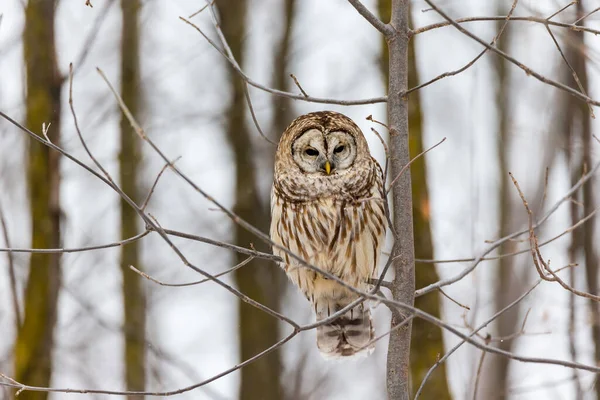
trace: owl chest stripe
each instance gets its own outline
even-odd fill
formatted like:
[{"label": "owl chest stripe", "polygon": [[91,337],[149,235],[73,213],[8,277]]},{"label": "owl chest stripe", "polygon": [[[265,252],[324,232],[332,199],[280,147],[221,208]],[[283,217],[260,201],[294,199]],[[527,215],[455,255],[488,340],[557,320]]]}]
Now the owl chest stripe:
[{"label": "owl chest stripe", "polygon": [[313,228],[308,220],[309,216],[308,217],[307,213],[303,213],[301,219],[305,234],[308,241],[313,242],[314,242],[315,239],[312,232]]},{"label": "owl chest stripe", "polygon": [[[329,244],[328,249],[331,253],[335,247],[338,243],[338,239],[340,239],[340,233],[342,233],[342,237],[341,239],[343,242],[346,238],[347,230],[348,232],[347,226],[349,221],[345,217],[345,202],[342,202],[339,208],[339,215],[336,222],[333,236]],[[343,224],[346,229],[342,228]]]}]

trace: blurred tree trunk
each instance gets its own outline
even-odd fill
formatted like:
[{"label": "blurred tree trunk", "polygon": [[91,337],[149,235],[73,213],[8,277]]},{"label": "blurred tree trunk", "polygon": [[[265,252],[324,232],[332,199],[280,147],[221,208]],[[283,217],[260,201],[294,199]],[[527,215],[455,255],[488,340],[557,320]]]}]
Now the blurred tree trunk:
[{"label": "blurred tree trunk", "polygon": [[[573,187],[581,177],[581,163],[576,156],[576,148],[579,139],[574,131],[573,127],[575,110],[577,108],[577,102],[566,94],[563,94],[562,104],[563,116],[561,123],[562,131],[566,136],[565,156],[570,176],[570,186]],[[577,296],[573,293],[569,293],[569,317],[568,324],[569,350],[572,361],[577,361],[576,330],[576,300]],[[574,229],[571,233],[571,242],[568,248],[568,255],[569,263],[577,264],[578,252],[583,246],[582,236],[583,232],[582,228],[578,229]],[[573,194],[573,198],[569,205],[570,213],[571,225],[575,225],[582,217],[581,202],[580,192]],[[574,370],[575,400],[583,400],[583,395],[579,371]],[[572,73],[566,64],[562,63],[562,68],[563,82],[571,82],[572,78]],[[576,58],[577,50],[572,45],[565,48],[564,52],[567,59],[572,60]],[[576,273],[578,269],[574,268],[569,268],[569,282],[572,287],[577,287]],[[570,32],[568,38],[573,34],[574,33]]]},{"label": "blurred tree trunk", "polygon": [[[570,99],[571,114],[573,118],[571,125],[572,130],[580,130],[570,133],[574,139],[579,132],[582,149],[582,156],[578,174],[585,173],[593,166],[592,152],[593,144],[592,138],[590,109],[586,103]],[[585,263],[585,273],[589,293],[595,295],[599,294],[598,270],[599,266],[598,256],[595,251],[597,244],[594,240],[595,224],[595,219],[591,218],[583,225],[578,244],[583,252]],[[583,32],[569,32],[573,39],[574,59],[570,60],[585,93],[589,93],[586,67],[586,50]],[[589,310],[592,340],[593,339],[595,364],[600,366],[600,304],[589,299]],[[586,216],[593,212],[595,207],[594,190],[595,181],[591,178],[582,190],[583,215]],[[581,18],[586,14],[583,4],[588,3],[581,0],[576,5],[577,19]],[[596,383],[595,388],[596,399],[600,399],[600,384]],[[575,81],[571,80],[572,87],[578,89]]]},{"label": "blurred tree trunk", "polygon": [[[142,284],[142,278],[129,269],[130,264],[141,270],[139,263],[139,246],[137,241],[121,247],[121,261],[124,322],[124,350],[125,382],[128,390],[143,391],[145,387],[145,341],[146,299]],[[140,101],[139,82],[140,78],[139,55],[139,14],[140,4],[139,0],[121,0],[122,18],[121,65],[121,96],[135,117],[139,117]],[[139,204],[141,197],[138,181],[138,172],[140,156],[139,142],[126,117],[122,115],[120,123],[120,133],[121,147],[119,156],[120,166],[120,183],[123,191]],[[137,213],[121,198],[121,238],[125,239],[138,234]],[[143,398],[143,396],[127,396],[130,400]]]},{"label": "blurred tree trunk", "polygon": [[[273,87],[282,90],[287,90],[291,79],[288,64],[290,54],[291,36],[293,28],[295,0],[284,0],[284,4],[282,28],[283,30],[281,39],[275,51]],[[293,119],[293,109],[291,99],[285,97],[273,96],[273,104],[274,112],[272,132],[277,135],[274,141],[277,141],[285,129]]]},{"label": "blurred tree trunk", "polygon": [[[57,317],[57,306],[60,283],[60,254],[31,254],[29,275],[24,300],[24,319],[16,340],[15,353],[15,379],[24,384],[45,387],[51,385],[53,333]],[[55,0],[29,0],[25,9],[25,26],[23,38],[27,88],[26,95],[26,126],[35,132],[41,132],[43,123],[50,125],[47,135],[53,143],[60,144],[61,78],[57,63],[54,36]],[[32,248],[60,248],[60,223],[61,213],[59,199],[60,174],[58,153],[31,139],[28,156],[28,176],[32,229]],[[24,391],[18,398],[28,400],[42,400],[47,398],[47,393]]]},{"label": "blurred tree trunk", "polygon": [[[430,222],[430,212],[425,157],[420,157],[410,166],[412,190],[415,251],[415,258],[434,259],[434,253]],[[429,369],[439,358],[444,352],[442,329],[419,318],[413,320],[412,327],[412,335],[416,340],[411,340],[410,363],[413,391],[413,395]],[[409,95],[409,124],[410,130],[409,145],[411,159],[424,150],[423,145],[422,115],[419,92],[415,91]],[[422,393],[423,399],[451,399],[446,374],[446,364],[441,364],[429,379]],[[419,288],[429,285],[439,280],[434,264],[415,263],[415,285]],[[437,291],[415,299],[415,307],[439,318],[441,317],[439,295]],[[419,84],[418,72],[416,65],[415,40],[409,41],[408,70],[408,88],[414,87]],[[378,7],[382,21],[390,21],[391,0],[379,0]],[[381,69],[387,83],[388,77],[388,50],[384,42],[381,65]]]},{"label": "blurred tree trunk", "polygon": [[[506,61],[500,57],[494,57],[494,65],[497,78],[496,98],[498,125],[497,137],[499,197],[499,237],[503,237],[511,233],[517,228],[515,218],[512,198],[514,188],[509,178],[509,157],[511,150],[510,119],[510,87],[511,83]],[[494,310],[498,311],[505,307],[520,294],[524,269],[517,269],[514,257],[504,257],[498,262],[497,276],[494,297]],[[509,358],[493,355],[488,355],[485,359],[484,379],[477,398],[493,398],[502,399],[506,398],[508,384]],[[499,338],[511,335],[515,331],[521,307],[517,305],[501,315],[496,321],[496,333]],[[497,47],[507,52],[512,28],[509,24],[504,30],[502,35],[497,42]],[[510,253],[516,251],[516,242],[508,241],[499,247],[499,254]],[[498,343],[498,347],[506,351],[511,351],[514,340],[505,340]],[[506,12],[506,2],[499,0],[498,5],[498,12]],[[505,21],[499,21],[496,25],[496,32],[500,32]]]},{"label": "blurred tree trunk", "polygon": [[[268,232],[269,208],[261,200],[257,178],[253,147],[250,133],[245,122],[245,109],[244,84],[234,69],[228,66],[230,90],[232,97],[229,107],[225,111],[226,122],[225,131],[233,152],[236,173],[234,210],[240,217],[264,232]],[[279,338],[279,320],[241,301],[239,307],[239,316],[240,360],[246,360],[274,344]],[[241,370],[240,400],[266,399],[279,399],[283,396],[280,382],[281,364],[279,352],[276,351],[255,361]],[[276,267],[263,260],[256,259],[235,272],[236,283],[241,291],[255,300],[274,309],[278,308],[277,271]],[[247,0],[218,0],[216,3],[220,18],[220,26],[238,63],[243,67],[243,48],[246,22]],[[253,235],[238,225],[234,224],[236,243],[246,247],[254,245],[260,247]],[[237,253],[237,261],[240,262],[247,257]]]},{"label": "blurred tree trunk", "polygon": [[[510,168],[509,161],[510,155],[513,150],[511,134],[511,86],[512,82],[509,74],[508,63],[504,58],[495,56],[494,60],[497,79],[498,141],[497,139],[499,194],[499,237],[504,237],[523,227],[523,206],[508,175]],[[502,257],[498,264],[496,284],[494,296],[494,311],[496,312],[506,307],[525,291],[529,283],[528,278],[531,271],[528,267],[531,261],[529,256]],[[511,384],[509,380],[510,358],[488,354],[485,358],[483,373],[483,383],[480,387],[477,398],[485,399],[489,398],[502,399],[509,398]],[[557,92],[557,100],[551,104],[556,113],[547,130],[547,137],[540,149],[542,172],[553,164],[557,150],[557,140],[563,133],[565,114],[566,97]],[[514,336],[520,329],[521,304],[517,304],[496,319],[496,347],[511,353],[519,336]],[[535,197],[529,201],[534,214],[537,215],[543,207],[542,201],[545,195],[545,175],[541,172]],[[501,50],[510,53],[509,45],[514,27],[508,24],[496,44]],[[498,248],[501,255],[517,251],[517,241],[508,241]],[[498,13],[507,14],[506,2],[498,0]],[[499,33],[505,21],[498,21],[496,31]]]}]

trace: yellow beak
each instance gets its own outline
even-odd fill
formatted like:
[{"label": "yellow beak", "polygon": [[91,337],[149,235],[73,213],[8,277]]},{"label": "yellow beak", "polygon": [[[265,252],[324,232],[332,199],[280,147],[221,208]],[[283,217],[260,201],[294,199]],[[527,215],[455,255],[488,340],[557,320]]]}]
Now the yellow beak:
[{"label": "yellow beak", "polygon": [[331,165],[329,161],[326,161],[325,166],[325,170],[328,176],[330,174],[331,170]]}]

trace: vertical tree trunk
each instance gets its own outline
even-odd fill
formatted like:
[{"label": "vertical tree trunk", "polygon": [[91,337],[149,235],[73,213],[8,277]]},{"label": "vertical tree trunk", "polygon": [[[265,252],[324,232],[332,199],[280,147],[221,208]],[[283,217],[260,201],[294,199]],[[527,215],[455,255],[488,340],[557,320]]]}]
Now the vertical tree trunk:
[{"label": "vertical tree trunk", "polygon": [[[52,373],[53,332],[57,317],[57,306],[60,283],[60,256],[56,254],[31,254],[30,267],[24,302],[24,319],[16,340],[15,351],[15,379],[25,384],[37,386],[49,386]],[[41,132],[43,122],[50,125],[47,135],[53,143],[60,143],[61,79],[57,64],[54,34],[55,0],[29,0],[25,10],[25,28],[23,37],[27,87],[26,98],[26,125],[35,132]],[[32,229],[32,248],[60,248],[60,218],[59,187],[60,181],[59,154],[32,140],[29,145],[28,164],[28,176]],[[20,399],[44,400],[48,397],[46,392],[26,392],[20,394]]]},{"label": "vertical tree trunk", "polygon": [[[595,227],[595,219],[593,217],[583,225],[582,241],[585,264],[585,271],[588,288],[588,292],[594,295],[599,295],[599,279],[598,275],[599,261],[596,252],[597,243],[594,239]],[[583,102],[578,102],[572,105],[579,108],[572,113],[574,120],[571,128],[579,127],[581,134],[581,140],[583,152],[581,171],[588,171],[592,166],[592,150],[593,146],[590,120],[591,118],[590,111],[587,104]],[[586,49],[584,41],[583,32],[572,32],[576,57],[573,61],[573,67],[581,83],[583,92],[588,93],[588,81],[586,67]],[[591,331],[594,348],[595,365],[600,364],[600,303],[589,300],[591,323]],[[595,209],[594,190],[594,180],[592,179],[582,188],[583,208],[583,215],[588,215]],[[577,19],[581,18],[586,14],[583,5],[584,1],[580,0],[576,5]],[[600,384],[595,384],[596,399],[600,399]],[[573,81],[573,87],[577,87]]]},{"label": "vertical tree trunk", "polygon": [[[142,278],[128,269],[131,264],[140,270],[138,241],[121,247],[121,267],[123,283],[124,336],[125,346],[124,350],[125,380],[128,390],[144,391],[145,387],[145,342],[146,298],[142,284]],[[140,102],[139,32],[138,22],[140,4],[139,0],[122,0],[121,84],[121,96],[135,117],[139,117]],[[138,166],[140,158],[140,149],[139,142],[124,114],[120,123],[121,150],[119,155],[120,167],[120,183],[124,191],[139,204],[141,197],[138,185]],[[138,233],[137,214],[125,201],[121,199],[121,239],[132,237]],[[129,400],[140,399],[144,396],[128,396]]]},{"label": "vertical tree trunk", "polygon": [[[286,90],[288,83],[291,79],[289,74],[288,65],[288,59],[290,51],[291,36],[293,27],[295,0],[284,0],[283,31],[282,37],[275,51],[273,87],[282,90]],[[273,108],[274,106],[273,128],[272,132],[280,136],[292,119],[292,104],[291,99],[284,97],[274,97]]]},{"label": "vertical tree trunk", "polygon": [[[392,8],[390,24],[395,31],[394,35],[388,39],[389,65],[388,104],[388,117],[391,159],[390,164],[392,177],[396,177],[404,166],[410,161],[409,151],[408,118],[408,99],[401,94],[407,90],[408,76],[408,59],[410,32],[408,24],[409,18],[409,0],[392,0]],[[411,176],[407,173],[401,176],[394,185],[392,193],[393,223],[397,236],[392,252],[395,275],[392,285],[392,295],[395,300],[411,305],[414,303],[414,240],[413,229]],[[387,362],[387,387],[389,400],[408,400],[410,391],[409,360],[411,341],[411,322],[390,334]],[[402,316],[395,314],[390,323],[394,326],[402,322]]]},{"label": "vertical tree trunk", "polygon": [[[411,168],[415,253],[416,258],[433,259],[434,253],[430,223],[428,190],[425,158],[421,157],[412,164]],[[412,336],[420,339],[411,341],[411,354],[410,358],[411,376],[413,383],[413,393],[429,369],[439,358],[444,351],[442,330],[434,325],[418,319],[413,321]],[[411,158],[421,153],[423,149],[422,115],[419,92],[408,95],[408,118],[410,129],[409,146]],[[446,364],[441,364],[430,378],[422,393],[422,397],[443,400],[451,398],[446,376]],[[434,264],[417,264],[415,266],[415,283],[417,287],[424,287],[439,280]],[[431,293],[414,300],[416,307],[437,317],[441,317],[440,308],[440,299],[438,293]],[[408,86],[413,87],[419,83],[418,73],[416,63],[414,39],[409,42],[408,59]],[[390,19],[391,0],[379,0],[378,8],[381,19],[385,21]],[[383,75],[388,79],[388,48],[384,46],[381,65]]]},{"label": "vertical tree trunk", "polygon": [[[242,218],[254,226],[266,232],[268,228],[268,207],[262,203],[259,194],[253,148],[250,133],[245,123],[245,103],[243,82],[232,68],[228,66],[230,90],[233,98],[226,112],[226,134],[233,151],[236,172],[235,187],[236,193],[234,211]],[[279,338],[278,320],[240,301],[239,314],[240,359],[245,360],[274,344]],[[241,375],[240,400],[264,399],[279,399],[283,396],[280,381],[281,364],[279,352],[273,352],[243,368]],[[255,300],[272,308],[278,308],[277,269],[264,260],[255,260],[235,272],[236,283],[241,291]],[[222,0],[216,2],[219,11],[221,28],[238,63],[243,67],[243,46],[247,0]],[[258,248],[260,244],[253,235],[238,225],[234,225],[236,244],[247,247],[253,244]],[[247,257],[237,253],[238,263]]]},{"label": "vertical tree trunk", "polygon": [[[564,94],[561,105],[563,110],[563,120],[561,124],[561,131],[567,135],[566,142],[565,155],[570,174],[570,182],[572,187],[576,184],[581,175],[581,166],[575,155],[575,149],[577,145],[578,138],[573,128],[575,120],[574,114],[577,107],[573,98]],[[577,296],[570,291],[569,296],[568,343],[570,355],[573,362],[578,361],[576,337],[577,333],[576,324],[576,302]],[[582,247],[582,241],[583,229],[574,229],[571,233],[571,242],[568,248],[568,257],[569,263],[577,263],[578,252]],[[580,208],[581,200],[581,196],[576,193],[569,205],[570,213],[571,225],[575,225],[583,216]],[[580,371],[574,371],[575,400],[583,400],[583,393],[580,380]],[[569,282],[572,287],[578,287],[576,276],[578,269],[574,268],[569,268]],[[577,51],[568,46],[565,52],[567,59],[573,59]],[[566,64],[563,64],[563,68],[565,77],[563,81],[567,81],[572,78],[571,72]]]},{"label": "vertical tree trunk", "polygon": [[[513,215],[513,206],[512,197],[514,188],[508,176],[509,168],[508,161],[511,149],[511,140],[509,123],[510,103],[510,82],[506,60],[500,57],[494,57],[494,65],[497,78],[497,85],[496,100],[498,115],[497,152],[498,156],[499,206],[499,237],[504,237],[517,229]],[[494,307],[496,311],[501,310],[514,300],[521,292],[520,288],[524,281],[523,268],[518,268],[513,257],[504,257],[498,263],[497,278],[495,282],[494,293]],[[485,360],[484,378],[484,384],[480,386],[479,398],[486,398],[496,396],[499,400],[507,397],[509,365],[510,360],[505,357],[494,355],[488,355]],[[501,315],[496,321],[496,332],[499,337],[512,335],[517,327],[520,307],[517,305]],[[497,42],[497,46],[504,51],[508,51],[509,37],[512,27],[508,25]],[[501,254],[514,252],[516,248],[514,241],[508,241],[498,248]],[[498,347],[506,351],[511,351],[513,340],[506,340],[498,343]],[[506,13],[505,2],[499,0],[498,9],[499,13]],[[499,33],[505,21],[499,21],[496,26]]]}]

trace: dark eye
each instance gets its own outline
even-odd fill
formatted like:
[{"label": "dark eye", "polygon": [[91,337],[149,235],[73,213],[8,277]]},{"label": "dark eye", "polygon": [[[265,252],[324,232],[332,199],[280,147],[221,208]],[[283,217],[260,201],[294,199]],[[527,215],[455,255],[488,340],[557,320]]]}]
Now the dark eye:
[{"label": "dark eye", "polygon": [[309,156],[316,156],[320,153],[316,150],[311,148],[309,148],[305,150],[305,154]]},{"label": "dark eye", "polygon": [[340,153],[344,151],[345,150],[345,146],[343,145],[341,145],[339,146],[334,149],[334,153]]}]

